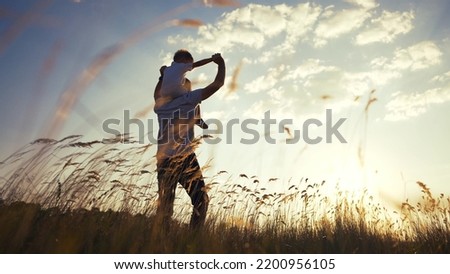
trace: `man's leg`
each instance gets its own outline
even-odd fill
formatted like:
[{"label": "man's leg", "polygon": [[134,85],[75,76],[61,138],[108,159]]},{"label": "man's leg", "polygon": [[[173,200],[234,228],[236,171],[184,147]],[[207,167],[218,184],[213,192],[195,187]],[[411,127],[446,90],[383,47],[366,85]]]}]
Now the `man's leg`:
[{"label": "man's leg", "polygon": [[158,165],[157,169],[158,175],[158,190],[157,211],[156,213],[157,217],[158,225],[164,226],[166,229],[173,214],[173,208],[175,197],[175,193],[179,175],[177,166],[175,162],[168,159],[165,159],[162,163]]},{"label": "man's leg", "polygon": [[204,225],[208,208],[209,198],[207,194],[205,189],[205,185],[202,174],[201,169],[196,157],[195,153],[190,153],[184,160],[182,174],[180,182],[187,192],[191,199],[193,207],[193,212],[191,218],[190,224],[191,228],[198,228]]}]

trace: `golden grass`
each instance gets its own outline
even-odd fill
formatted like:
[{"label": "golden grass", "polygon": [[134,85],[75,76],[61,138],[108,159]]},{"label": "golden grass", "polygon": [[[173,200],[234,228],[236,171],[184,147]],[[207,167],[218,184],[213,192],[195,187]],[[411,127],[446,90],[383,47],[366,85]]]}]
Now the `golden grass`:
[{"label": "golden grass", "polygon": [[[423,193],[422,200],[414,206],[405,200],[398,212],[391,212],[380,204],[366,191],[361,194],[345,192],[327,182],[311,182],[307,179],[285,183],[274,177],[266,182],[257,177],[242,174],[235,179],[224,170],[205,180],[211,200],[206,226],[199,232],[190,231],[187,225],[192,207],[182,189],[178,190],[173,223],[168,231],[164,231],[153,222],[156,207],[157,189],[153,146],[136,144],[128,135],[121,135],[106,141],[82,141],[80,136],[73,135],[60,140],[39,139],[22,148],[0,164],[1,187],[0,192],[0,252],[5,253],[246,253],[446,253],[450,252],[449,235],[450,198],[443,195],[435,197],[425,183],[417,182]],[[282,192],[271,192],[267,190],[273,184],[283,184]],[[130,144],[122,144],[125,139]]]}]

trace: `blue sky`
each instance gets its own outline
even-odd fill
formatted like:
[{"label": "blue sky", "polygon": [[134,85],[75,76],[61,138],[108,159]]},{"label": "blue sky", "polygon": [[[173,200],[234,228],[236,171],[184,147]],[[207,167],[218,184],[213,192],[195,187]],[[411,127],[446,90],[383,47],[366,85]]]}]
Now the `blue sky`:
[{"label": "blue sky", "polygon": [[[34,138],[47,136],[49,126],[54,123],[57,111],[69,97],[74,100],[57,126],[53,137],[60,138],[70,134],[83,134],[88,139],[105,137],[101,124],[106,118],[121,118],[125,108],[135,115],[151,107],[153,103],[152,93],[162,64],[169,65],[172,54],[179,48],[188,48],[196,59],[205,58],[216,52],[221,52],[227,63],[227,80],[224,88],[202,105],[203,118],[219,119],[225,123],[234,118],[262,119],[268,110],[275,119],[293,119],[292,130],[301,128],[301,122],[309,118],[325,119],[325,109],[332,109],[335,119],[347,118],[341,131],[349,143],[308,145],[301,143],[294,145],[283,144],[286,134],[274,134],[279,141],[275,146],[262,141],[252,145],[239,144],[239,139],[249,137],[237,128],[233,129],[234,143],[205,144],[198,150],[202,164],[212,159],[211,173],[226,169],[232,174],[246,174],[267,177],[293,178],[308,177],[344,182],[351,186],[365,186],[380,194],[403,198],[415,194],[415,181],[422,180],[438,192],[449,193],[450,167],[449,118],[450,110],[450,35],[449,2],[444,0],[408,1],[349,0],[345,1],[162,1],[155,5],[155,1],[68,0],[64,1],[0,1],[0,157],[5,157]],[[215,65],[209,64],[190,73],[189,77],[200,87],[213,80]],[[107,62],[96,68],[93,64],[105,53],[117,49],[119,45],[126,45]],[[184,19],[195,19],[203,24],[199,27],[189,27],[182,23]],[[146,112],[141,119],[155,119],[154,112]],[[370,96],[378,99],[364,112]],[[258,126],[257,130],[264,136],[264,127]],[[236,89],[229,89],[232,82],[238,85]],[[88,84],[80,89],[80,81]],[[313,134],[324,134],[319,130]]]}]

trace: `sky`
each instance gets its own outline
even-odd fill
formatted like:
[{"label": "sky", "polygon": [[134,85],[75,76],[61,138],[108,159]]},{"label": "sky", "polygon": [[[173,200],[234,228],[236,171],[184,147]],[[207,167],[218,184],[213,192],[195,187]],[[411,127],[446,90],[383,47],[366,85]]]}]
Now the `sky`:
[{"label": "sky", "polygon": [[[225,86],[202,104],[202,118],[221,120],[225,133],[212,135],[223,140],[215,144],[204,143],[197,151],[201,165],[211,165],[205,173],[212,174],[225,170],[236,177],[242,174],[287,181],[311,178],[351,188],[367,188],[389,202],[418,196],[417,180],[426,183],[434,193],[450,194],[450,124],[448,120],[450,108],[450,2],[443,0],[416,1],[353,0],[331,1],[242,1],[220,0],[188,1],[155,1],[83,0],[40,1],[2,0],[0,7],[0,160],[36,138],[45,137],[60,138],[73,134],[82,134],[86,140],[112,137],[102,129],[103,122],[110,118],[124,119],[124,110],[143,121],[153,121],[153,126],[147,126],[145,131],[156,136],[156,116],[153,112],[153,90],[159,76],[159,66],[170,64],[174,52],[180,48],[188,49],[196,60],[206,58],[217,52],[222,54],[228,67]],[[213,81],[216,71],[215,64],[208,64],[187,73],[197,89]],[[302,138],[294,144],[285,143],[297,129],[304,134],[304,123],[311,119],[320,120],[324,126],[309,125],[309,138],[324,137],[319,144],[309,144]],[[327,109],[332,111],[330,124],[346,119],[338,129],[347,143],[342,143],[334,136],[329,143],[325,142]],[[252,144],[243,144],[242,140],[255,136],[241,129],[247,119],[257,119],[249,127],[261,137]],[[270,128],[263,126],[262,120],[268,112],[275,122]],[[282,119],[290,119],[290,124],[281,124]],[[275,139],[275,144],[268,143],[268,137]],[[229,122],[239,119],[236,126]]]}]

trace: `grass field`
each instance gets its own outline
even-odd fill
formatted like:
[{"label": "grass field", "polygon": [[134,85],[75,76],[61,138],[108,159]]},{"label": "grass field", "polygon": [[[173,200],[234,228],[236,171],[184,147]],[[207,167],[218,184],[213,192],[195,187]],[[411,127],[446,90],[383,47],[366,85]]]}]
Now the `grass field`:
[{"label": "grass field", "polygon": [[[285,183],[285,191],[278,193],[268,191],[267,182],[262,182],[254,176],[241,175],[235,180],[224,171],[206,179],[211,202],[206,225],[201,231],[191,231],[186,224],[190,215],[191,207],[183,192],[178,190],[175,208],[176,215],[169,230],[163,230],[153,222],[157,196],[152,146],[135,144],[125,135],[110,140],[81,142],[82,136],[70,136],[60,140],[40,139],[26,146],[2,162],[0,166],[0,253],[7,253],[450,253],[449,237],[450,198],[443,195],[434,196],[423,182],[416,183],[423,193],[422,201],[413,205],[406,200],[396,211],[385,208],[366,191],[351,193],[340,190],[330,182],[310,182],[306,179]],[[131,144],[121,144],[126,140]]]}]

